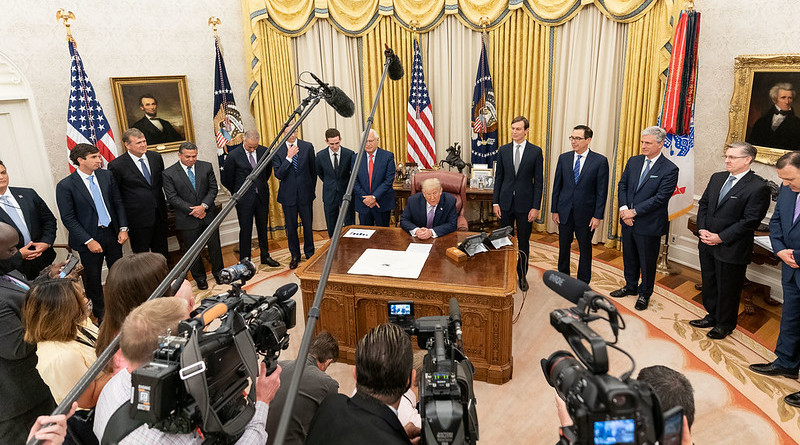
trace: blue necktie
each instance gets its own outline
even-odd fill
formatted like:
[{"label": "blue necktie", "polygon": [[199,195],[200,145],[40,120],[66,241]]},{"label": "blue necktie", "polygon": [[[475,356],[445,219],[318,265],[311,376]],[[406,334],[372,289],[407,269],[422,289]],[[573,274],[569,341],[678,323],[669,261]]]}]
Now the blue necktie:
[{"label": "blue necktie", "polygon": [[23,237],[24,244],[26,245],[31,242],[31,239],[29,231],[25,222],[17,211],[17,208],[11,202],[8,196],[2,195],[0,198],[0,203],[2,203],[5,211],[9,216],[12,220]]},{"label": "blue necktie", "polygon": [[187,174],[191,184],[194,189],[196,190],[196,185],[195,176],[192,170],[192,167],[188,167],[187,170]]},{"label": "blue necktie", "polygon": [[147,182],[152,185],[150,172],[149,171],[145,162],[143,158],[139,159],[141,166],[143,175]]},{"label": "blue necktie", "polygon": [[[295,172],[299,171],[298,170],[298,162],[299,152],[292,157],[292,165]],[[289,147],[292,148],[294,147],[294,144],[290,144]]]},{"label": "blue necktie", "polygon": [[720,192],[720,194],[718,198],[718,205],[720,204],[723,199],[731,189],[736,178],[734,178],[736,177],[731,175],[726,182],[722,188]]},{"label": "blue necktie", "polygon": [[98,215],[98,225],[101,226],[107,227],[110,225],[111,219],[103,201],[102,196],[98,185],[94,182],[95,176],[93,175],[88,176],[90,188],[95,207]]},{"label": "blue necktie", "polygon": [[650,171],[651,160],[647,158],[645,168],[641,176],[640,176],[638,185],[636,189],[637,192],[640,189],[647,178]]},{"label": "blue necktie", "polygon": [[574,178],[574,182],[577,183],[578,181],[579,176],[580,172],[580,160],[582,156],[583,155],[578,155],[575,162],[573,170]]}]

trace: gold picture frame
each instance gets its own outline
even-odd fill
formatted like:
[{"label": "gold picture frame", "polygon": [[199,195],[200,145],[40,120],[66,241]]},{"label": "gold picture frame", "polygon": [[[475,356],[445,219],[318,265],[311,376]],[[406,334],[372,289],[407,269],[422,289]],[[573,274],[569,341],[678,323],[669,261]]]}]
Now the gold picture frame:
[{"label": "gold picture frame", "polygon": [[[762,117],[768,119],[765,115],[774,105],[769,95],[769,89],[777,83],[786,82],[791,84],[795,90],[794,99],[797,100],[797,91],[800,86],[800,54],[785,54],[781,55],[745,55],[736,57],[734,67],[734,89],[729,110],[729,127],[727,143],[746,140],[758,148],[757,162],[774,165],[779,157],[788,151],[800,149],[800,138],[791,137],[791,146],[769,146],[764,143],[766,139],[758,136],[764,123],[754,132],[754,128]],[[796,122],[794,118],[798,117],[796,106],[791,122]]]},{"label": "gold picture frame", "polygon": [[[120,134],[128,128],[136,127],[143,131],[148,141],[148,149],[163,152],[176,151],[181,143],[188,141],[194,142],[194,134],[186,78],[185,74],[176,76],[116,77],[110,78],[111,86]],[[148,108],[152,111],[152,102],[156,102],[155,117],[159,122],[154,126],[153,119],[147,119],[141,101],[148,97],[152,97],[151,104]],[[124,144],[120,142],[120,146],[124,152]],[[156,128],[160,122],[162,129]]]}]

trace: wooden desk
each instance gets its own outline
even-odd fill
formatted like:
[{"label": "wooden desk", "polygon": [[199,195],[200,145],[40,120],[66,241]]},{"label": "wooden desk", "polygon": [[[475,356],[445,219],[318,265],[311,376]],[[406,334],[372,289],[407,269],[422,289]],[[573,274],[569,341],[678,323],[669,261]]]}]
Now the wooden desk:
[{"label": "wooden desk", "polygon": [[[334,258],[332,269],[321,305],[321,315],[315,331],[328,330],[339,340],[340,358],[347,363],[354,363],[356,344],[372,327],[387,321],[387,302],[394,300],[414,300],[416,317],[447,315],[450,297],[457,297],[461,311],[465,352],[476,367],[474,379],[500,384],[510,380],[512,375],[512,321],[516,283],[516,240],[513,247],[479,254],[457,265],[446,257],[445,250],[469,236],[470,232],[455,232],[428,242],[434,245],[418,280],[346,274],[350,268],[367,248],[405,250],[413,239],[400,228],[363,227],[377,230],[370,239],[342,238]],[[313,301],[330,242],[316,252],[310,260],[299,267],[296,273],[300,281],[305,317]]]},{"label": "wooden desk", "polygon": [[[498,220],[489,220],[493,216],[491,205],[493,198],[493,189],[480,189],[468,187],[466,193],[466,199],[465,206],[472,201],[479,205],[479,219],[476,221],[468,221],[470,230],[477,231],[490,231],[498,227]],[[393,187],[396,198],[395,214],[394,225],[398,222],[406,203],[407,199],[410,195],[410,185],[402,183],[394,182]]]}]

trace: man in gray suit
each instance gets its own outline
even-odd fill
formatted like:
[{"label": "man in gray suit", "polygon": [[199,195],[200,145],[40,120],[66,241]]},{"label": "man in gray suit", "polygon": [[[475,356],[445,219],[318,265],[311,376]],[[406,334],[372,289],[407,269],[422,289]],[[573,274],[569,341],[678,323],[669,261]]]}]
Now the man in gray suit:
[{"label": "man in gray suit", "polygon": [[[179,148],[179,161],[163,171],[163,184],[165,195],[175,211],[176,227],[181,232],[185,249],[192,245],[213,220],[217,211],[214,202],[218,191],[218,187],[211,163],[197,160],[197,146],[190,142],[183,142]],[[207,243],[212,272],[219,285],[218,275],[223,266],[219,233],[216,229]],[[205,268],[199,255],[190,269],[198,289],[208,289]]]}]

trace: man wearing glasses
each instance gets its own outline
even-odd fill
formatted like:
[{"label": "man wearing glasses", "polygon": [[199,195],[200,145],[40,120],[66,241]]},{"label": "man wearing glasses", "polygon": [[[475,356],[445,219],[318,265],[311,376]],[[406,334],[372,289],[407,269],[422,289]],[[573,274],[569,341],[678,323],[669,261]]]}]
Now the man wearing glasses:
[{"label": "man wearing glasses", "polygon": [[588,284],[591,278],[592,242],[593,233],[600,225],[604,214],[608,188],[608,178],[609,170],[607,157],[588,149],[594,132],[587,125],[577,125],[569,138],[573,151],[560,155],[554,177],[551,208],[553,221],[559,226],[559,246],[558,269],[561,273],[570,274],[570,248],[573,238],[577,238],[580,255],[576,277]]}]

